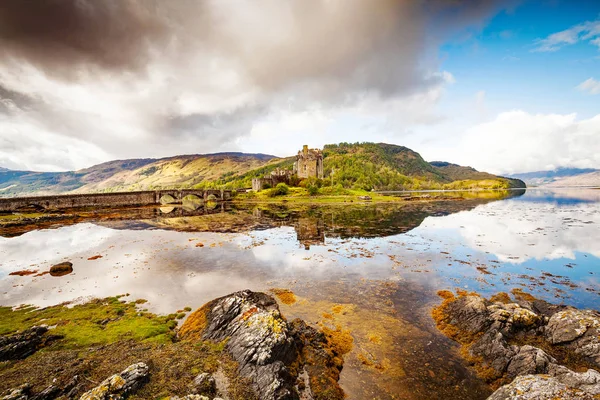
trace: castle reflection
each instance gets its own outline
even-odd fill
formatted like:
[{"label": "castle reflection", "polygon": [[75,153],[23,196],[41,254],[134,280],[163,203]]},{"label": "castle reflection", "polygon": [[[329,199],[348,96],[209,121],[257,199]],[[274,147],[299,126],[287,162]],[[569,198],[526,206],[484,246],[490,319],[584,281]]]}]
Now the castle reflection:
[{"label": "castle reflection", "polygon": [[319,218],[299,218],[296,222],[294,226],[297,235],[297,239],[301,244],[305,250],[309,250],[311,245],[322,244],[325,242],[325,228],[324,221]]}]

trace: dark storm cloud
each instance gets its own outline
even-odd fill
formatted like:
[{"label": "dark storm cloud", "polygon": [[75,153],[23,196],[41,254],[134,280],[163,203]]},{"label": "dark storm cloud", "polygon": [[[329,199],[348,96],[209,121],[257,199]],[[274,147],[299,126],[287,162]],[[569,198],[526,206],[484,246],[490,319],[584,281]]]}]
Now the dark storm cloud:
[{"label": "dark storm cloud", "polygon": [[[118,158],[158,156],[190,151],[197,144],[203,152],[222,150],[222,146],[249,135],[255,121],[280,111],[299,112],[316,105],[326,110],[357,106],[368,95],[386,102],[421,94],[433,104],[439,96],[428,94],[441,88],[452,76],[440,71],[437,50],[440,42],[470,26],[478,26],[497,11],[500,3],[488,0],[267,0],[254,1],[224,0],[1,0],[0,5],[0,91],[0,123],[9,124],[12,132],[37,137],[41,131],[53,138],[39,145],[67,143],[75,149],[85,142],[100,160],[108,154]],[[60,159],[56,167],[69,168],[70,159]],[[420,121],[437,120],[423,111]]]},{"label": "dark storm cloud", "polygon": [[28,96],[21,93],[10,90],[1,85],[0,86],[0,114],[13,114],[24,111],[22,109],[27,109],[34,105],[36,101]]},{"label": "dark storm cloud", "polygon": [[0,2],[0,46],[4,56],[31,63],[49,73],[68,75],[76,71],[79,66],[96,66],[109,69],[128,69],[141,67],[148,58],[148,50],[153,43],[158,43],[166,38],[167,28],[157,12],[158,8],[153,0],[136,1],[128,0],[4,0]]}]

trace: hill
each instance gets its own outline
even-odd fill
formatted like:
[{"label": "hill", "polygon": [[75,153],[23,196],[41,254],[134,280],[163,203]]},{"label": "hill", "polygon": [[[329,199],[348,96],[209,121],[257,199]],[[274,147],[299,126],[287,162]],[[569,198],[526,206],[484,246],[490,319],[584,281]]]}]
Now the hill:
[{"label": "hill", "polygon": [[324,150],[324,168],[326,177],[333,170],[333,182],[347,188],[370,190],[451,189],[524,187],[523,182],[480,172],[470,167],[464,167],[444,162],[428,163],[416,152],[403,146],[381,143],[342,143],[338,145],[325,145]]},{"label": "hill", "polygon": [[40,172],[0,170],[0,196],[16,196],[50,194],[70,192],[76,193],[118,191],[152,190],[156,188],[191,187],[211,183],[235,171],[243,172],[261,167],[275,156],[261,154],[228,153],[218,153],[202,155],[188,155],[157,159],[140,159],[112,161],[81,170],[65,172]]},{"label": "hill", "polygon": [[[323,150],[324,176],[323,185],[338,185],[344,188],[367,190],[455,189],[486,188],[521,188],[526,186],[521,180],[500,177],[470,168],[444,162],[427,163],[417,152],[403,146],[381,143],[341,143],[325,145]],[[264,176],[276,168],[292,169],[295,157],[283,158],[255,170],[249,171],[241,175],[233,174],[216,183],[229,188],[250,186],[252,178]]]},{"label": "hill", "polygon": [[[555,182],[558,184],[553,186],[561,185],[564,186],[570,186],[569,182],[577,182],[577,180],[567,180],[561,184],[557,183],[565,178],[577,177],[600,171],[595,169],[564,168],[557,168],[559,169],[544,171],[538,171],[516,174],[512,174],[511,177],[523,180],[529,186],[546,186]],[[597,186],[600,182],[596,180],[596,184]],[[593,180],[593,174],[592,176],[592,182]],[[588,177],[583,179],[589,179]]]},{"label": "hill", "polygon": [[[160,188],[249,188],[253,178],[267,175],[276,168],[291,169],[296,157],[279,158],[264,154],[218,153],[201,155],[187,155],[158,159],[137,159],[112,161],[81,170],[66,172],[39,172],[0,170],[0,196],[16,196],[45,194],[148,190]],[[453,164],[442,162],[427,163],[417,152],[402,146],[380,143],[342,143],[335,145],[326,145],[323,150],[325,179],[319,184],[365,190],[446,189],[497,188],[524,187],[523,182],[500,177]]]}]

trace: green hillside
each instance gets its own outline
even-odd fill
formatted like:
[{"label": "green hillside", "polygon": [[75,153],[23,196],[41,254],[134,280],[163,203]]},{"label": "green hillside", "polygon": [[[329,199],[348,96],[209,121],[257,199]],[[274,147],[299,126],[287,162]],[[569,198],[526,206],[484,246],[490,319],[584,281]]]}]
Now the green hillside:
[{"label": "green hillside", "polygon": [[[78,171],[56,173],[0,170],[0,196],[17,196],[46,194],[149,190],[161,188],[249,188],[253,178],[267,175],[277,168],[292,169],[295,157],[279,158],[263,154],[219,153],[203,155],[188,155],[159,159],[142,159],[111,161]],[[417,153],[407,147],[381,143],[339,143],[325,146],[323,150],[325,179],[316,183],[321,186],[334,186],[338,188],[366,190],[396,190],[498,188],[525,187],[522,181],[500,177],[470,168],[444,162],[427,162]]]}]

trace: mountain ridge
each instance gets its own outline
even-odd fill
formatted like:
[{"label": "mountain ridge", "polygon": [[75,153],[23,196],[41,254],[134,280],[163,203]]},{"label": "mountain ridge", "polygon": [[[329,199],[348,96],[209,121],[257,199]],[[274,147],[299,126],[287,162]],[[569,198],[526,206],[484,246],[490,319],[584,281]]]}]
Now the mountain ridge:
[{"label": "mountain ridge", "polygon": [[600,186],[600,177],[596,177],[596,173],[600,172],[600,169],[587,168],[583,169],[579,168],[572,168],[563,167],[552,170],[535,171],[523,173],[511,174],[510,177],[523,180],[527,185],[536,186]]},{"label": "mountain ridge", "polygon": [[[0,170],[0,196],[20,196],[24,195],[149,190],[164,188],[249,188],[253,178],[267,175],[277,168],[291,169],[295,160],[293,156],[283,158],[261,153],[221,152],[209,154],[191,154],[154,159],[149,158],[114,160],[76,171],[56,172],[44,172]],[[366,190],[391,190],[437,188],[493,188],[522,187],[522,183],[451,163],[440,162],[428,163],[417,152],[402,146],[383,143],[342,143],[325,145],[323,150],[325,177],[324,183]]]}]

